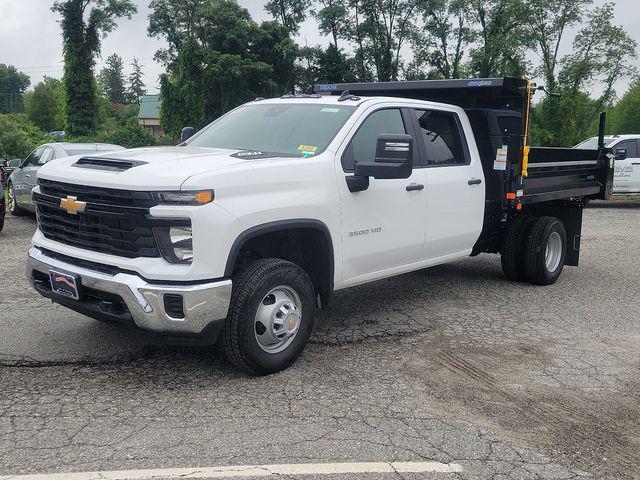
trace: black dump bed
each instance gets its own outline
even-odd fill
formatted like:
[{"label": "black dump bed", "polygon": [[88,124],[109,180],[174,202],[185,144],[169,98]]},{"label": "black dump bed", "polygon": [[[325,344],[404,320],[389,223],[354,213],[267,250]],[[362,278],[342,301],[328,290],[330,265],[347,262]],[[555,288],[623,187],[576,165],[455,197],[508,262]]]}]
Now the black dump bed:
[{"label": "black dump bed", "polygon": [[[607,199],[611,193],[613,173],[613,162],[603,146],[596,150],[579,150],[567,148],[553,148],[527,147],[528,118],[531,98],[536,86],[526,80],[515,78],[439,80],[368,83],[328,84],[315,85],[314,92],[321,94],[341,95],[346,91],[353,95],[398,97],[452,104],[462,107],[469,117],[481,158],[486,179],[487,201],[486,216],[496,216],[501,211],[524,208],[523,206],[560,200]],[[499,151],[506,147],[506,162],[502,162],[504,170],[496,169],[494,164]]]}]

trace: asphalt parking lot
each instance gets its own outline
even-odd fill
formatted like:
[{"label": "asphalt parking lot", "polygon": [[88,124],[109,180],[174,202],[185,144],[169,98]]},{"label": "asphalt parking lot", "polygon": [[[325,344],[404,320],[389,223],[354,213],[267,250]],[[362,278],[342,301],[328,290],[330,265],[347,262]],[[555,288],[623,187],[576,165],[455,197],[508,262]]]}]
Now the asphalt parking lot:
[{"label": "asphalt parking lot", "polygon": [[[239,465],[382,462],[433,462],[456,466],[455,471],[382,471],[356,474],[276,473],[279,478],[363,478],[498,479],[640,478],[640,203],[597,204],[585,211],[581,267],[566,269],[558,283],[547,288],[507,282],[501,274],[499,257],[487,255],[339,292],[331,308],[320,318],[311,342],[302,358],[289,370],[269,377],[253,378],[235,373],[206,348],[181,348],[158,345],[144,336],[85,318],[36,296],[23,278],[24,256],[36,223],[32,218],[8,218],[0,242],[0,478],[28,474]],[[180,471],[161,471],[155,478],[177,478]]]}]

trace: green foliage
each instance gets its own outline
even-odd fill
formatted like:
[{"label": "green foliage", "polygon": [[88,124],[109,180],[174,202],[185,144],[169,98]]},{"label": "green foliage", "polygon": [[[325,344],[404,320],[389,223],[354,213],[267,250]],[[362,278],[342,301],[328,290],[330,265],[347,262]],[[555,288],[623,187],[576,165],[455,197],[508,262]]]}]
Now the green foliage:
[{"label": "green foliage", "polygon": [[169,47],[158,52],[156,56],[167,63],[167,73],[161,77],[161,121],[166,133],[177,136],[185,125],[199,128],[234,107],[258,96],[271,96],[293,90],[294,84],[294,62],[297,55],[297,47],[290,38],[286,28],[274,22],[255,23],[247,10],[239,6],[235,0],[211,0],[207,2],[175,0],[154,0],[151,4],[149,35],[166,38]]},{"label": "green foliage", "polygon": [[26,114],[17,113],[12,114],[0,114],[0,158],[10,159],[17,158],[24,158],[37,146],[50,140],[41,130],[28,120]]},{"label": "green foliage", "polygon": [[636,78],[628,90],[612,110],[609,112],[607,133],[612,134],[636,134],[640,132],[640,78]]},{"label": "green foliage", "polygon": [[98,80],[103,94],[111,103],[116,103],[121,104],[125,103],[124,66],[122,58],[118,55],[114,53],[106,59],[106,67],[101,70]]},{"label": "green foliage", "polygon": [[0,64],[0,114],[13,113],[22,111],[24,107],[23,100],[23,93],[30,84],[30,77],[24,73],[19,71],[13,65]]},{"label": "green foliage", "polygon": [[286,28],[287,32],[293,34],[297,34],[299,30],[299,26],[306,19],[307,10],[312,4],[312,0],[268,0],[265,5],[265,10],[269,13]]},{"label": "green foliage", "polygon": [[48,132],[59,130],[64,130],[65,121],[64,114],[64,106],[65,100],[64,89],[61,81],[54,78],[45,76],[43,80],[35,86],[33,91],[26,94],[26,107],[25,111],[28,119],[43,131]]},{"label": "green foliage", "polygon": [[76,135],[85,135],[95,130],[97,121],[97,112],[96,86],[93,71],[96,56],[100,50],[100,38],[116,28],[116,19],[123,17],[130,18],[136,11],[135,5],[129,0],[57,0],[51,9],[62,16],[61,24],[63,35],[64,57],[65,64],[63,80],[67,99],[67,131]]},{"label": "green foliage", "polygon": [[120,108],[109,108],[106,118],[98,127],[98,132],[92,135],[84,136],[71,136],[64,140],[76,142],[100,142],[120,145],[128,148],[132,148],[155,145],[156,141],[148,130],[138,124],[137,118],[139,109],[139,105],[135,104],[130,104]]},{"label": "green foliage", "polygon": [[129,102],[136,103],[140,103],[140,98],[146,94],[145,84],[142,79],[142,69],[137,59],[135,57],[131,63],[132,71],[128,78],[128,85],[126,95],[126,100]]},{"label": "green foliage", "polygon": [[[410,74],[414,79],[423,78],[439,78],[446,79],[463,77],[465,69],[463,63],[465,51],[474,39],[474,35],[469,20],[471,10],[468,2],[464,0],[420,0],[418,4],[418,11],[421,15],[423,20],[423,26],[414,30],[411,36],[411,42],[414,49],[415,60],[410,67]],[[431,69],[428,73],[423,72],[424,68]]]},{"label": "green foliage", "polygon": [[470,9],[470,16],[474,25],[476,44],[470,51],[470,58],[469,67],[473,76],[485,78],[504,76],[524,77],[527,71],[527,64],[525,58],[525,54],[527,47],[527,34],[522,21],[524,14],[524,3],[520,0],[474,0]]},{"label": "green foliage", "polygon": [[347,36],[349,31],[348,18],[348,4],[347,0],[319,0],[320,9],[311,12],[317,20],[320,32],[325,35],[331,35],[334,46],[338,47],[338,39]]}]

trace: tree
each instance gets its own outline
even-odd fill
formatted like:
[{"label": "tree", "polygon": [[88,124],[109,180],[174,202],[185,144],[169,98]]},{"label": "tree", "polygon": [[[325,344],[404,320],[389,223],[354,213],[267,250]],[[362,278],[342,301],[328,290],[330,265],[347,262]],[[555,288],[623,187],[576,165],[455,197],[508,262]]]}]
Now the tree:
[{"label": "tree", "polygon": [[421,29],[417,29],[412,36],[412,42],[415,54],[415,61],[412,66],[414,75],[420,75],[419,71],[425,66],[434,69],[425,76],[446,79],[462,77],[464,54],[473,39],[473,33],[468,21],[469,13],[469,3],[465,0],[420,0],[418,4],[418,11],[422,14],[423,24]]},{"label": "tree", "polygon": [[15,158],[25,158],[35,147],[44,143],[50,141],[41,130],[28,120],[25,114],[21,113],[15,113],[13,114],[0,114],[0,158],[12,159]]},{"label": "tree", "polygon": [[48,132],[64,129],[64,89],[61,81],[54,78],[45,76],[42,82],[38,83],[34,88],[33,92],[27,93],[26,110],[26,114],[28,119],[42,130]]},{"label": "tree", "polygon": [[533,51],[537,54],[541,61],[540,70],[546,86],[549,91],[554,91],[557,87],[557,68],[559,61],[559,54],[561,43],[568,29],[577,25],[582,19],[586,9],[592,2],[592,0],[528,0],[523,11]]},{"label": "tree", "polygon": [[290,39],[288,29],[274,22],[255,23],[246,9],[239,6],[235,0],[210,0],[203,2],[196,0],[154,0],[151,4],[151,10],[149,31],[150,35],[164,38],[168,44],[167,48],[157,53],[157,57],[166,63],[168,74],[161,76],[161,121],[166,132],[177,136],[182,128],[187,125],[199,128],[234,107],[258,96],[281,94],[294,89],[294,62],[297,55],[297,47]]},{"label": "tree", "polygon": [[325,35],[331,35],[334,46],[338,47],[338,39],[345,37],[348,31],[347,0],[319,0],[322,9],[311,11],[318,22],[318,27],[321,33]]},{"label": "tree", "polygon": [[128,84],[126,94],[127,101],[133,103],[140,103],[140,98],[146,94],[145,84],[142,79],[142,69],[137,59],[135,57],[131,63],[132,71],[128,78]]},{"label": "tree", "polygon": [[363,74],[366,70],[365,63],[368,56],[373,63],[378,81],[398,80],[401,50],[411,31],[417,5],[417,0],[390,0],[383,2],[379,0],[352,0],[350,4],[353,16],[350,22],[352,29],[351,36],[357,43],[356,57],[361,64],[360,69]]},{"label": "tree", "polygon": [[60,14],[62,18],[61,22],[65,63],[63,80],[67,99],[67,132],[80,135],[89,133],[95,130],[97,112],[95,78],[93,72],[96,56],[100,50],[100,38],[116,28],[116,19],[123,17],[130,18],[137,10],[131,0],[56,0],[51,10]]},{"label": "tree", "polygon": [[640,131],[640,78],[636,78],[631,85],[625,94],[610,112],[609,119],[609,128],[608,133],[623,134],[633,134]]},{"label": "tree", "polygon": [[[593,10],[586,15],[586,20],[574,39],[571,52],[559,60],[560,68],[557,88],[563,95],[561,99],[545,98],[538,107],[534,118],[532,134],[540,143],[548,145],[570,146],[584,139],[589,133],[594,131],[599,112],[612,105],[615,95],[614,87],[617,81],[636,73],[631,60],[636,58],[636,42],[621,28],[613,24],[614,17],[613,4],[606,4]],[[601,91],[597,97],[591,97],[588,92]]]},{"label": "tree", "polygon": [[103,95],[112,103],[122,104],[125,103],[124,67],[123,59],[118,55],[114,53],[106,59],[106,67],[101,70],[99,77],[99,82]]},{"label": "tree", "polygon": [[298,33],[300,25],[306,18],[307,9],[311,6],[311,0],[268,0],[265,5],[265,10],[269,13],[286,28],[289,33],[294,35]]},{"label": "tree", "polygon": [[475,26],[474,34],[477,39],[477,46],[470,50],[470,63],[471,73],[475,76],[486,78],[505,76],[526,76],[527,66],[525,58],[528,37],[523,26],[523,13],[524,3],[520,0],[472,0],[469,7],[470,17]]},{"label": "tree", "polygon": [[23,94],[30,83],[30,77],[24,73],[19,71],[13,65],[0,64],[0,114],[19,112],[23,110]]}]

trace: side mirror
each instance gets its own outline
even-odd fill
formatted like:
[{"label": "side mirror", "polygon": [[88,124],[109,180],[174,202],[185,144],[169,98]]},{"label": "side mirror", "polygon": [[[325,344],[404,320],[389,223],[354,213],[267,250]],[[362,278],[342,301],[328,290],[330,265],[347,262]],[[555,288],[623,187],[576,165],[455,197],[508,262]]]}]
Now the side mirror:
[{"label": "side mirror", "polygon": [[192,127],[184,127],[181,132],[181,142],[184,142],[194,135],[195,131],[196,130]]},{"label": "side mirror", "polygon": [[410,177],[412,173],[413,145],[413,140],[410,135],[402,134],[380,134],[377,139],[375,162],[359,162],[355,164],[354,175],[364,177],[372,177],[376,179],[401,179]]},{"label": "side mirror", "polygon": [[21,165],[22,161],[21,159],[13,159],[8,162],[8,166],[13,168],[17,168]]},{"label": "side mirror", "polygon": [[615,150],[615,159],[618,160],[625,160],[627,157],[627,149],[621,148]]}]

